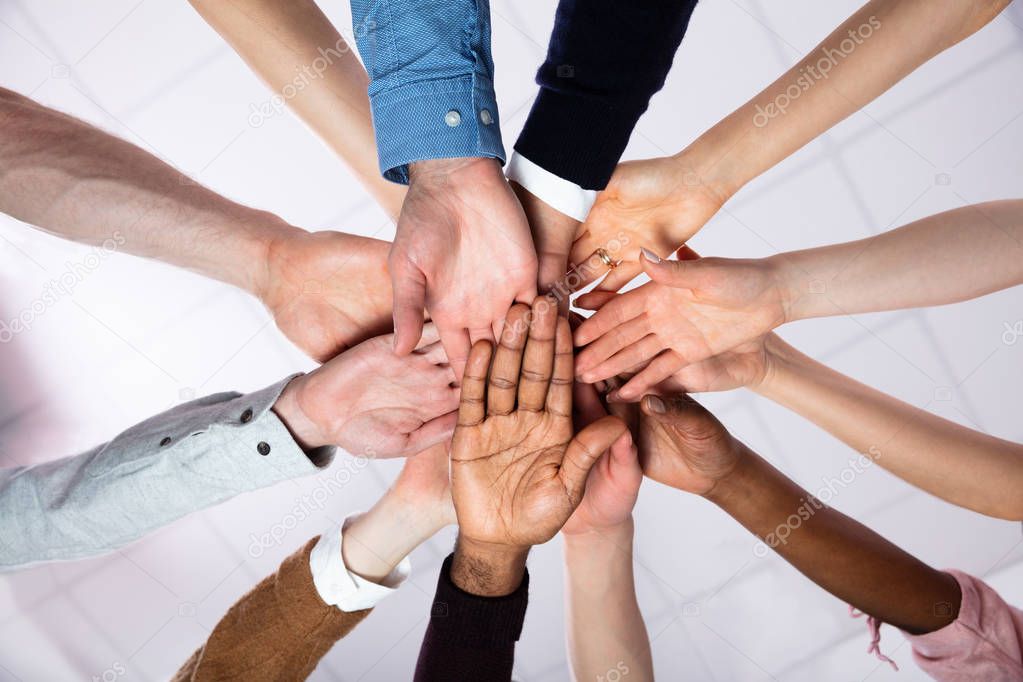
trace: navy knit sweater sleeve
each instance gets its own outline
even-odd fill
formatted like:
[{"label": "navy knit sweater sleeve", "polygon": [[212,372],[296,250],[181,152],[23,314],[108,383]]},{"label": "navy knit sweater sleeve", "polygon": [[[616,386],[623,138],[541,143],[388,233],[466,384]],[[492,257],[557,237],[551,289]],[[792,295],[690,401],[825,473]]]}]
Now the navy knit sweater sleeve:
[{"label": "navy knit sweater sleeve", "polygon": [[697,0],[560,0],[545,62],[536,74],[540,90],[514,149],[549,172],[589,190],[603,190],[624,150],[634,127],[652,97],[662,87]]},{"label": "navy knit sweater sleeve", "polygon": [[415,682],[433,682],[457,680],[471,680],[475,682],[509,682],[512,674],[515,644],[520,635],[528,601],[528,571],[524,576],[523,581],[515,592],[503,597],[483,597],[464,592],[451,581],[450,572],[453,554],[442,565],[428,627],[421,648],[414,676]]}]

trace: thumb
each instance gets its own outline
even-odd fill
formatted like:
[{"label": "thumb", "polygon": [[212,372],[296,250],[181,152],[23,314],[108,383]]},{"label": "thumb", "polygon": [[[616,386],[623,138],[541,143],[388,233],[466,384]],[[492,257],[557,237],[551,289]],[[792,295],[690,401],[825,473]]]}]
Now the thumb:
[{"label": "thumb", "polygon": [[573,505],[577,505],[582,499],[588,474],[595,462],[627,430],[625,423],[619,418],[612,416],[604,416],[577,433],[567,447],[559,475]]},{"label": "thumb", "polygon": [[426,291],[425,275],[416,267],[405,260],[392,268],[394,339],[394,350],[399,355],[407,355],[415,349],[422,335],[424,323],[424,310]]},{"label": "thumb", "polygon": [[638,451],[632,439],[632,434],[627,428],[612,444],[609,450],[611,463],[612,467],[620,467],[624,469],[634,468],[639,469],[638,458]]},{"label": "thumb", "polygon": [[703,447],[725,436],[727,431],[717,418],[688,394],[676,394],[663,399],[655,395],[646,395],[641,402],[641,409],[645,417],[661,425],[666,433],[679,445],[686,445],[694,447]]},{"label": "thumb", "polygon": [[699,259],[669,260],[661,258],[646,248],[642,248],[641,264],[644,272],[655,282],[668,286],[679,288],[696,288],[703,270],[703,264]]}]

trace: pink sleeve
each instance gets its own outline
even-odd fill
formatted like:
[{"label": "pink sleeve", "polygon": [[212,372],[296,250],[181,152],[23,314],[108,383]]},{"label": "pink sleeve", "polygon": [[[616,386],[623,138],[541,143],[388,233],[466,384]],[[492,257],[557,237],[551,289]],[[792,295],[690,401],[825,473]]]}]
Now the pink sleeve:
[{"label": "pink sleeve", "polygon": [[962,600],[957,620],[942,629],[922,635],[905,635],[913,649],[914,659],[923,670],[939,681],[958,682],[1023,680],[1023,611],[1006,604],[997,593],[981,580],[955,570],[947,571],[956,578],[962,590]]}]

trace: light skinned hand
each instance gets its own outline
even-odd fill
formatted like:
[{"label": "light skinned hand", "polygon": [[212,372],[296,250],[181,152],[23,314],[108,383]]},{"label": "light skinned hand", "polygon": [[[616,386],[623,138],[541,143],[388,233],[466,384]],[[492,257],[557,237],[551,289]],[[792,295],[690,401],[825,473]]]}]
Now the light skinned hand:
[{"label": "light skinned hand", "polygon": [[699,257],[689,249],[683,249],[679,261],[655,260],[644,254],[641,263],[652,281],[623,294],[596,292],[581,296],[576,303],[579,307],[598,310],[575,331],[575,343],[584,347],[577,358],[576,371],[582,381],[591,383],[625,372],[637,372],[617,393],[616,398],[635,401],[656,385],[686,367],[740,347],[740,352],[750,352],[754,347],[744,345],[761,337],[786,320],[786,307],[773,269],[766,260],[743,260]]},{"label": "light skinned hand", "polygon": [[421,515],[431,520],[436,527],[441,527],[455,523],[455,514],[452,500],[449,471],[450,441],[445,441],[432,446],[417,454],[407,457],[401,472],[396,479],[390,491],[406,508],[415,510],[417,515]]},{"label": "light skinned hand", "polygon": [[[631,432],[627,429],[598,459],[589,473],[584,498],[561,531],[567,535],[576,535],[593,532],[602,533],[629,520],[638,497],[643,477]],[[574,386],[573,407],[576,429],[580,430],[610,413],[593,385],[576,382]],[[621,410],[616,414],[628,424],[630,417],[639,417],[635,413],[635,405],[610,406],[610,411]]]},{"label": "light skinned hand", "polygon": [[676,394],[662,398],[651,395],[645,396],[641,402],[641,416],[639,434],[639,456],[644,474],[650,478],[666,485],[698,495],[707,495],[713,491],[714,487],[734,469],[746,450],[710,412],[686,394]]},{"label": "light skinned hand", "polygon": [[579,266],[590,262],[596,250],[603,248],[619,263],[595,289],[599,291],[617,291],[641,273],[640,250],[644,246],[659,256],[666,257],[677,250],[712,218],[723,204],[724,194],[704,178],[711,176],[683,154],[679,155],[620,163],[606,187],[598,196],[585,221],[580,227],[570,253],[570,267],[584,275],[577,289],[595,280],[607,270]]},{"label": "light skinned hand", "polygon": [[583,499],[589,471],[600,456],[627,431],[623,421],[606,415],[575,434],[572,421],[573,357],[568,319],[558,316],[557,302],[549,297],[538,297],[530,307],[518,303],[509,310],[497,351],[488,340],[473,345],[463,378],[458,423],[454,434],[451,458],[452,489],[461,542],[483,547],[523,550],[551,539],[562,527]]},{"label": "light skinned hand", "polygon": [[390,332],[392,301],[390,280],[386,268],[387,242],[333,231],[311,233],[296,229],[270,241],[267,250],[265,274],[255,293],[271,312],[278,327],[299,348],[315,360],[323,362],[369,338]]},{"label": "light skinned hand", "polygon": [[511,185],[523,208],[531,231],[538,259],[538,273],[537,278],[538,288],[541,293],[553,293],[559,300],[563,313],[567,312],[569,294],[572,290],[566,277],[570,250],[581,223],[574,219],[558,211],[513,181]]},{"label": "light skinned hand", "polygon": [[353,455],[371,457],[407,456],[446,440],[451,436],[457,417],[458,392],[435,326],[426,325],[419,347],[406,357],[393,354],[393,335],[379,336],[364,342],[345,352],[308,374],[298,377],[288,384],[274,408],[301,446],[308,448],[331,444],[340,446]]},{"label": "light skinned hand", "polygon": [[537,258],[523,211],[495,159],[485,158],[423,160],[410,165],[410,183],[388,259],[394,294],[395,351],[400,355],[409,353],[418,343],[422,331],[424,306],[440,331],[440,337],[458,380],[472,343],[481,339],[493,340],[509,307],[516,301],[531,302],[536,293]]}]

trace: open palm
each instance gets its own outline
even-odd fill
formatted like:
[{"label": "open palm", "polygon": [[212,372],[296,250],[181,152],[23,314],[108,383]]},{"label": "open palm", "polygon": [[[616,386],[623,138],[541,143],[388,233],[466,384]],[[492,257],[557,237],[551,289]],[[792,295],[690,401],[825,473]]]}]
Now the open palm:
[{"label": "open palm", "polygon": [[[600,193],[585,222],[581,225],[571,250],[570,264],[577,268],[588,261],[597,249],[604,248],[619,264],[597,288],[601,290],[617,291],[641,272],[639,258],[641,246],[650,249],[660,256],[667,256],[681,246],[711,219],[723,203],[717,193],[701,181],[701,173],[673,156],[620,163],[606,188]],[[604,272],[586,268],[584,285]]]},{"label": "open palm", "polygon": [[786,310],[771,268],[764,261],[711,258],[700,259],[693,253],[693,260],[651,262],[643,257],[643,267],[653,280],[624,294],[597,292],[580,297],[577,305],[598,310],[576,330],[576,344],[587,347],[580,352],[576,368],[583,381],[594,382],[643,367],[618,393],[624,399],[638,399],[654,386],[688,365],[701,362],[761,337],[786,321]]},{"label": "open palm", "polygon": [[[561,531],[567,535],[606,531],[629,520],[638,497],[643,477],[631,432],[627,430],[600,456],[588,475],[584,498]],[[606,415],[608,411],[594,386],[577,382],[574,389],[574,408],[576,427],[582,428]],[[632,424],[638,416],[635,405],[619,405],[610,406],[618,416],[624,416],[626,423]]]},{"label": "open palm", "polygon": [[588,472],[598,457],[626,430],[622,420],[606,416],[573,437],[572,410],[573,361],[570,331],[567,320],[557,316],[557,301],[540,296],[530,308],[519,303],[509,310],[501,341],[495,353],[489,341],[480,341],[472,347],[463,380],[459,419],[453,439],[451,472],[454,503],[462,535],[475,541],[526,547],[545,542],[557,533],[583,498]]}]

